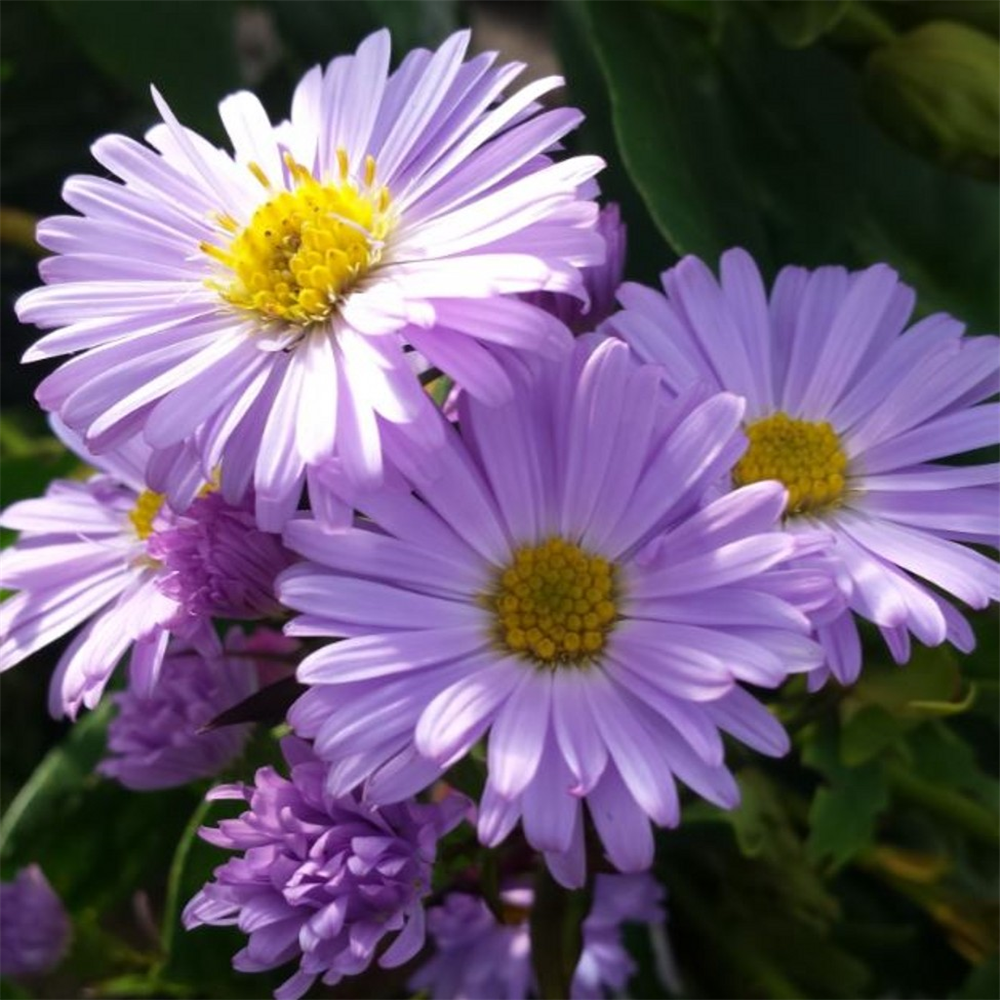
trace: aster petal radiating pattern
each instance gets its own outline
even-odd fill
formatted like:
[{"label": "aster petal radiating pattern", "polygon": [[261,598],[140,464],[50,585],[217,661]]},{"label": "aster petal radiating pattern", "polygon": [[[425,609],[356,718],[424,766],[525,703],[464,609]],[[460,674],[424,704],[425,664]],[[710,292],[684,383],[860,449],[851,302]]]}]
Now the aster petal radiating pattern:
[{"label": "aster petal radiating pattern", "polygon": [[665,384],[677,394],[696,384],[739,394],[747,401],[744,422],[754,443],[732,479],[737,484],[768,478],[783,480],[792,490],[785,527],[797,535],[820,529],[835,539],[829,552],[849,608],[821,619],[817,630],[829,662],[809,678],[816,687],[831,673],[842,683],[853,683],[861,670],[861,647],[855,616],[877,624],[897,662],[909,659],[911,635],[931,647],[947,641],[966,653],[974,646],[973,630],[942,593],[979,609],[1000,598],[1000,570],[994,561],[964,543],[997,547],[1000,464],[954,465],[948,459],[1000,441],[1000,410],[992,399],[1000,388],[998,339],[994,336],[965,337],[963,324],[943,313],[928,316],[908,326],[916,295],[886,264],[851,273],[842,267],[783,268],[768,295],[756,265],[746,252],[735,248],[722,255],[718,280],[700,260],[689,256],[662,276],[664,293],[627,282],[618,293],[623,309],[600,328],[627,341],[644,361],[663,366]]},{"label": "aster petal radiating pattern", "polygon": [[[372,801],[391,801],[417,792],[488,733],[488,778],[479,813],[480,839],[496,845],[521,818],[529,842],[547,855],[555,877],[577,886],[584,876],[582,804],[585,800],[610,858],[624,872],[648,868],[654,851],[649,821],[670,826],[680,817],[675,777],[721,806],[735,805],[739,791],[723,763],[722,729],[766,753],[785,753],[788,739],[768,711],[740,686],[742,682],[776,688],[791,672],[815,669],[823,659],[804,610],[832,588],[822,577],[817,599],[815,573],[786,574],[782,566],[820,543],[777,530],[786,490],[776,483],[757,484],[710,502],[706,496],[747,445],[739,428],[744,404],[730,394],[668,404],[653,366],[639,366],[621,342],[585,337],[565,365],[540,364],[532,377],[518,375],[515,396],[506,406],[488,407],[464,394],[459,404],[461,433],[451,429],[432,473],[415,463],[403,481],[372,492],[353,488],[339,475],[328,482],[369,519],[334,535],[306,516],[288,523],[285,544],[309,558],[279,577],[279,598],[302,615],[287,626],[290,634],[346,637],[306,657],[297,676],[312,687],[292,708],[288,719],[330,765],[329,787],[343,793],[362,781]],[[767,610],[748,624],[732,611],[741,601]]]},{"label": "aster petal radiating pattern", "polygon": [[26,361],[81,352],[42,382],[36,397],[101,452],[140,432],[154,451],[147,479],[176,506],[185,469],[168,458],[182,447],[195,453],[206,478],[221,464],[222,492],[236,503],[252,482],[260,527],[277,531],[296,508],[313,466],[335,455],[354,479],[377,481],[383,470],[384,425],[402,426],[410,447],[434,449],[442,435],[406,351],[448,372],[469,392],[495,402],[510,395],[510,381],[491,353],[497,344],[554,358],[569,350],[570,333],[560,321],[515,295],[543,290],[585,296],[578,269],[605,259],[590,179],[604,164],[595,156],[554,161],[546,154],[583,116],[573,108],[542,110],[536,101],[562,82],[555,77],[533,82],[506,99],[502,95],[524,66],[494,66],[494,52],[465,59],[469,32],[455,33],[437,51],[415,50],[391,74],[389,32],[376,32],[355,53],[309,71],[295,90],[289,120],[273,126],[256,97],[243,91],[226,98],[219,107],[234,153],[223,152],[180,124],[154,89],[162,123],[147,133],[148,146],[119,135],[105,136],[92,147],[98,162],[116,178],[72,177],[63,197],[80,215],[49,218],[37,229],[40,243],[57,254],[40,264],[45,286],[26,293],[16,305],[20,318],[50,331],[25,355]]}]

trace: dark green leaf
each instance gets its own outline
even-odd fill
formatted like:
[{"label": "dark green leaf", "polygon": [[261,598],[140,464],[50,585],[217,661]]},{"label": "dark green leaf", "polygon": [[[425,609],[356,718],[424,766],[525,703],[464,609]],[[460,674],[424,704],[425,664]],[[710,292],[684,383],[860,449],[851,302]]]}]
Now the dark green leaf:
[{"label": "dark green leaf", "polygon": [[127,91],[149,102],[152,117],[153,106],[149,94],[150,84],[155,84],[181,120],[189,126],[219,137],[221,128],[216,110],[219,100],[240,85],[236,45],[237,37],[235,18],[240,6],[232,2],[196,3],[166,0],[155,3],[137,3],[118,0],[97,3],[74,0],[47,0],[50,9],[96,66]]},{"label": "dark green leaf", "polygon": [[853,0],[797,0],[793,3],[770,0],[762,0],[758,7],[770,30],[781,44],[790,48],[803,48],[812,44],[829,31],[844,15]]},{"label": "dark green leaf", "polygon": [[738,127],[735,108],[726,95],[721,66],[703,28],[696,22],[655,4],[631,4],[626,17],[617,3],[589,2],[584,5],[591,40],[606,77],[621,159],[665,238],[678,253],[695,252],[710,259],[737,241],[767,258],[767,242],[760,211],[736,142]]},{"label": "dark green leaf", "polygon": [[921,309],[951,311],[980,330],[996,326],[1000,264],[996,227],[983,223],[999,214],[996,186],[947,173],[898,147],[865,114],[853,68],[820,45],[795,51],[776,45],[748,11],[727,18],[717,45],[699,22],[673,13],[668,5],[631,5],[625,18],[618,4],[590,0],[585,5],[591,37],[606,76],[622,159],[661,231],[679,253],[696,253],[712,263],[727,246],[743,245],[769,273],[787,262],[813,266],[833,262],[858,266],[882,260],[892,264],[919,290]]},{"label": "dark green leaf", "polygon": [[234,973],[231,964],[233,955],[246,944],[246,936],[233,927],[200,927],[187,932],[180,923],[185,904],[211,879],[213,871],[230,857],[229,853],[202,840],[197,834],[200,827],[239,810],[243,804],[230,803],[229,813],[225,811],[226,804],[202,802],[191,815],[180,837],[170,866],[161,937],[165,959],[156,976],[161,979],[189,985],[194,996],[267,998],[274,987],[287,976],[279,974],[250,976]]},{"label": "dark green leaf", "polygon": [[104,751],[106,725],[112,710],[107,701],[96,711],[86,716],[72,728],[64,741],[49,753],[9,807],[0,826],[0,855],[6,872],[37,861],[71,912],[86,907],[104,908],[158,878],[164,860],[169,857],[196,795],[190,788],[154,793],[134,793],[92,772]]},{"label": "dark green leaf", "polygon": [[350,51],[367,35],[383,27],[389,28],[392,33],[393,51],[397,61],[411,48],[437,46],[450,33],[460,26],[458,3],[454,0],[360,0],[350,3],[293,3],[280,0],[266,5],[272,11],[281,36],[304,63],[327,63],[336,55]]},{"label": "dark green leaf", "polygon": [[876,821],[888,805],[889,799],[881,763],[873,761],[858,767],[849,767],[839,759],[837,734],[833,725],[826,724],[814,728],[802,751],[802,762],[819,771],[827,780],[827,784],[817,789],[809,810],[810,831],[807,842],[807,854],[815,862],[827,860],[836,868],[871,846],[874,840]]}]

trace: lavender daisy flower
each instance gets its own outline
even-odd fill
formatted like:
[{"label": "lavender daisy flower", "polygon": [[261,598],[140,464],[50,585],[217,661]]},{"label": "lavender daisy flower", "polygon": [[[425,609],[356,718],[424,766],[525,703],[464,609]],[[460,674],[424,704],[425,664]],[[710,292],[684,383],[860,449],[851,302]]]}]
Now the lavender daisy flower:
[{"label": "lavender daisy flower", "polygon": [[[428,932],[437,952],[410,980],[410,989],[424,991],[434,1000],[520,1000],[539,993],[533,972],[529,921],[534,892],[529,888],[509,888],[500,893],[504,918],[500,922],[481,899],[463,892],[448,893],[442,904],[427,911]],[[622,923],[657,923],[663,920],[662,889],[649,874],[625,875],[597,875],[591,911],[582,927],[582,950],[570,987],[570,1000],[594,1000],[623,991],[636,967],[622,942]]]},{"label": "lavender daisy flower", "polygon": [[70,941],[71,924],[61,902],[38,865],[32,864],[19,871],[13,881],[0,884],[0,975],[17,977],[41,974],[53,968],[64,956]]},{"label": "lavender daisy flower", "polygon": [[[786,530],[799,534],[820,528],[836,538],[831,552],[850,608],[817,628],[833,674],[844,684],[854,682],[861,668],[861,645],[853,614],[877,624],[897,662],[909,659],[911,633],[927,646],[949,641],[965,652],[975,645],[967,622],[937,589],[979,609],[1000,597],[1000,574],[994,562],[961,543],[997,544],[998,465],[944,465],[937,460],[998,442],[998,405],[984,402],[999,390],[997,337],[963,338],[964,325],[944,314],[930,315],[906,329],[916,294],[885,264],[852,273],[838,267],[782,269],[768,300],[758,269],[744,250],[723,254],[718,282],[701,261],[688,257],[662,276],[666,295],[629,283],[618,294],[624,308],[601,329],[626,339],[644,360],[663,364],[668,387],[680,393],[696,382],[742,395],[746,401],[745,425],[751,444],[731,475],[735,487],[773,478],[789,487]],[[815,686],[828,676],[825,667],[809,679]]]},{"label": "lavender daisy flower", "polygon": [[334,797],[325,789],[325,767],[302,741],[289,737],[281,745],[292,772],[288,780],[268,766],[257,771],[254,788],[242,785],[220,786],[209,797],[247,800],[250,808],[237,819],[222,820],[217,828],[203,828],[200,835],[212,844],[243,853],[215,870],[214,877],[187,905],[182,918],[188,930],[204,924],[237,926],[249,935],[248,945],[233,958],[234,969],[259,973],[298,959],[300,968],[274,993],[277,1000],[298,1000],[320,976],[327,985],[361,972],[371,964],[377,946],[388,933],[396,937],[378,960],[386,969],[405,963],[422,948],[426,931],[422,899],[429,894],[436,841],[460,823],[469,809],[468,799],[453,794],[440,804],[401,803],[380,809],[360,802],[355,796]]},{"label": "lavender daisy flower", "polygon": [[680,819],[675,776],[714,802],[733,807],[739,792],[723,761],[722,729],[765,753],[781,755],[789,746],[782,728],[740,683],[773,687],[823,661],[802,608],[833,588],[823,575],[773,570],[817,543],[776,530],[787,493],[778,483],[758,483],[703,506],[703,492],[730,469],[745,447],[742,403],[731,394],[667,404],[655,367],[637,365],[624,343],[581,337],[569,364],[546,365],[503,406],[487,407],[463,393],[460,436],[451,430],[432,473],[422,463],[407,471],[420,499],[405,485],[345,497],[371,520],[332,536],[306,517],[289,522],[285,544],[311,559],[278,578],[280,600],[303,614],[286,628],[290,634],[348,637],[309,655],[298,668],[298,679],[312,686],[290,710],[289,721],[331,765],[329,786],[340,793],[364,781],[371,801],[389,801],[412,794],[461,757],[489,730],[488,778],[479,813],[479,837],[490,846],[502,841],[522,814],[528,841],[547,855],[555,877],[572,886],[584,879],[582,802],[585,798],[611,861],[625,872],[648,868],[654,852],[650,823],[673,825]]},{"label": "lavender daisy flower", "polygon": [[[297,506],[308,468],[336,453],[354,478],[377,481],[382,469],[382,422],[401,426],[412,446],[436,447],[441,431],[404,351],[413,348],[481,400],[502,401],[511,391],[509,379],[490,351],[497,344],[554,357],[568,349],[569,333],[559,321],[511,295],[540,289],[583,295],[578,267],[601,262],[604,242],[594,229],[598,208],[585,194],[603,161],[593,156],[553,162],[545,153],[582,119],[575,109],[540,110],[536,99],[561,83],[555,76],[530,84],[506,100],[500,97],[524,65],[493,68],[494,52],[463,61],[470,33],[455,33],[436,51],[414,50],[389,74],[390,36],[384,29],[365,40],[356,52],[307,73],[294,92],[290,120],[273,127],[257,98],[243,91],[224,99],[219,111],[236,153],[232,157],[182,126],[156,91],[152,94],[164,121],[146,135],[153,150],[121,136],[104,137],[93,146],[97,161],[124,182],[77,176],[65,183],[64,199],[82,215],[55,217],[39,225],[38,240],[59,255],[40,264],[46,284],[18,300],[19,318],[53,330],[24,355],[27,361],[84,351],[43,382],[36,395],[45,408],[59,412],[99,452],[140,431],[159,456],[184,443],[197,449],[206,472],[221,464],[223,494],[235,503],[252,478],[260,527],[277,531]],[[149,484],[175,500],[178,469],[150,468]]]},{"label": "lavender daisy flower", "polygon": [[206,657],[175,639],[167,650],[159,678],[150,692],[131,687],[113,698],[119,710],[108,729],[108,756],[97,769],[132,789],[143,790],[171,787],[214,775],[241,753],[250,734],[250,725],[225,726],[208,732],[199,731],[213,718],[251,695],[258,687],[257,654],[283,650],[291,653],[298,644],[277,633],[261,630],[249,637],[234,627],[227,636],[221,655]]},{"label": "lavender daisy flower", "polygon": [[54,481],[43,497],[15,503],[0,514],[0,525],[22,532],[17,542],[2,554],[2,586],[19,592],[0,604],[0,669],[6,670],[78,626],[84,625],[61,657],[50,687],[50,711],[75,717],[82,705],[93,709],[120,658],[131,648],[131,682],[143,696],[148,695],[158,674],[170,634],[178,634],[205,656],[217,655],[220,646],[207,616],[245,618],[276,612],[273,578],[288,562],[278,538],[257,531],[248,507],[239,510],[212,496],[195,499],[185,515],[174,514],[161,496],[145,488],[142,476],[150,451],[138,438],[100,457],[88,453],[74,435],[54,422],[66,445],[102,471],[85,481]]}]

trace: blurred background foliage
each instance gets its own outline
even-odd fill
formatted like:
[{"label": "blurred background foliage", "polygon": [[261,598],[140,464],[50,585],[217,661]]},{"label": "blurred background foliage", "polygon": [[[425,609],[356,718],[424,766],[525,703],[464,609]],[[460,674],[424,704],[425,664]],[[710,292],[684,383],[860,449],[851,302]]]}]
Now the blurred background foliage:
[{"label": "blurred background foliage", "polygon": [[[279,121],[303,70],[351,48],[377,26],[391,28],[396,56],[471,23],[475,45],[529,61],[532,76],[558,65],[568,80],[564,98],[589,116],[570,146],[605,156],[604,193],[621,204],[630,235],[628,277],[649,282],[680,255],[693,252],[710,260],[732,244],[749,248],[770,277],[785,263],[893,264],[918,290],[921,311],[952,311],[976,334],[998,326],[998,110],[1000,5],[990,0],[676,0],[492,3],[451,0],[342,0],[338,2],[91,2],[87,0],[9,1],[3,5],[0,68],[3,92],[0,222],[3,341],[0,482],[3,504],[40,493],[51,478],[75,472],[75,461],[51,438],[30,397],[45,367],[20,368],[17,357],[36,335],[15,320],[11,303],[36,282],[33,220],[61,210],[59,188],[68,174],[97,171],[88,144],[110,130],[139,136],[155,120],[148,85],[154,81],[186,123],[222,143],[216,104],[228,91],[250,86]],[[945,649],[919,650],[905,670],[892,666],[876,636],[867,636],[867,671],[857,687],[810,695],[795,681],[774,697],[774,709],[794,735],[795,751],[783,761],[764,761],[731,747],[744,804],[731,814],[692,800],[679,830],[661,833],[657,866],[670,895],[666,932],[629,938],[640,968],[629,995],[644,997],[994,997],[998,996],[998,628],[992,611],[975,617],[979,648],[967,658]],[[267,997],[275,982],[230,972],[238,934],[180,931],[178,910],[223,859],[194,835],[206,816],[202,787],[135,795],[91,773],[103,750],[107,706],[70,727],[46,717],[45,690],[58,648],[3,678],[0,855],[4,879],[30,861],[39,861],[74,916],[75,946],[59,970],[37,983],[3,983],[4,996]],[[332,996],[401,996],[404,971],[361,976]],[[238,770],[246,778],[275,751],[263,730]]]}]

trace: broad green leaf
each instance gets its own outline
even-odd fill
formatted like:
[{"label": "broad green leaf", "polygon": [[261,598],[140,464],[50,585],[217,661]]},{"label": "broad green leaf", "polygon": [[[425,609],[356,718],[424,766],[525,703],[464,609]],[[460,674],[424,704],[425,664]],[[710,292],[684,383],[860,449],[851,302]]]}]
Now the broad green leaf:
[{"label": "broad green leaf", "polygon": [[677,253],[696,253],[713,260],[724,248],[739,242],[762,257],[765,267],[770,267],[766,235],[750,174],[742,168],[738,141],[737,108],[728,100],[720,63],[701,24],[656,4],[629,4],[626,12],[619,3],[587,2],[584,6],[591,42],[605,74],[621,159],[665,238]]},{"label": "broad green leaf", "polygon": [[148,88],[154,83],[183,123],[218,138],[222,134],[217,112],[218,101],[241,85],[238,63],[236,19],[240,6],[232,2],[190,3],[179,0],[160,0],[156,3],[138,3],[113,0],[99,3],[70,0],[47,0],[47,5],[57,20],[62,23],[94,65],[134,96],[147,101],[152,115],[153,107]]},{"label": "broad green leaf", "polygon": [[[603,201],[618,203],[627,232],[626,279],[656,284],[660,273],[676,260],[676,256],[647,212],[643,199],[622,162],[613,126],[610,97],[592,45],[581,4],[561,1],[553,6],[553,40],[565,73],[568,103],[581,109],[587,115],[579,127],[565,139],[570,152],[602,155],[606,165],[597,177]],[[694,6],[700,10],[723,10],[723,5],[701,3],[695,0]]]},{"label": "broad green leaf", "polygon": [[208,995],[215,997],[264,998],[270,996],[272,990],[288,974],[246,975],[232,971],[232,958],[246,943],[246,936],[234,927],[200,927],[188,932],[181,926],[181,915],[185,906],[211,877],[214,870],[227,861],[231,854],[202,840],[197,831],[204,825],[214,825],[219,819],[240,811],[241,803],[220,804],[203,801],[195,809],[176,842],[176,848],[170,866],[161,932],[162,949],[165,956],[163,963],[156,971],[156,980],[187,984],[193,996]]},{"label": "broad green leaf", "polygon": [[73,726],[64,741],[49,752],[7,810],[0,825],[0,858],[6,875],[30,862],[38,862],[71,912],[91,907],[101,910],[137,890],[155,884],[197,794],[189,788],[153,793],[134,793],[92,772],[104,751],[106,726],[112,710],[108,701]]},{"label": "broad green leaf", "polygon": [[950,310],[978,330],[996,327],[1000,265],[996,227],[983,222],[997,217],[999,204],[995,185],[948,173],[897,146],[864,114],[855,70],[821,44],[794,51],[775,44],[744,4],[724,22],[721,38],[714,43],[706,27],[659,4],[623,5],[590,0],[585,5],[591,40],[605,72],[622,159],[661,231],[677,252],[698,254],[713,264],[723,250],[737,244],[749,250],[768,274],[783,264],[816,265],[833,262],[855,266],[886,260],[918,288],[921,310]]}]

